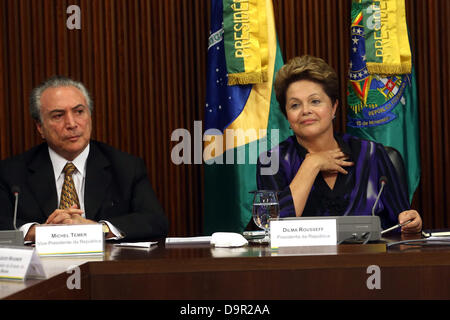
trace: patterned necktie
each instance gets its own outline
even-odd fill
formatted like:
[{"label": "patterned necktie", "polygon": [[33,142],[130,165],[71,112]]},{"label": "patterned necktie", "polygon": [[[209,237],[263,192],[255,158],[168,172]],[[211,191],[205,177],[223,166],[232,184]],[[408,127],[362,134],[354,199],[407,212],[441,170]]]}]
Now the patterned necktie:
[{"label": "patterned necktie", "polygon": [[62,188],[59,209],[65,209],[69,208],[75,204],[79,210],[80,206],[73,179],[72,180],[72,175],[76,168],[73,164],[68,162],[65,166],[63,170],[65,174],[63,186]]}]

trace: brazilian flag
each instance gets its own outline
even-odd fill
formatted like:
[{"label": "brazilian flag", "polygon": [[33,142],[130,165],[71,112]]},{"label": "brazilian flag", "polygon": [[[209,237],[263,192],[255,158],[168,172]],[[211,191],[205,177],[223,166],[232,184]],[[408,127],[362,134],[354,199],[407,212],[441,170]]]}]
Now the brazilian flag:
[{"label": "brazilian flag", "polygon": [[291,134],[288,123],[279,109],[272,86],[276,71],[284,64],[276,36],[272,0],[262,0],[235,1],[229,0],[211,0],[211,21],[208,51],[207,92],[205,111],[205,124],[203,157],[205,161],[204,168],[204,213],[204,233],[208,235],[218,231],[242,232],[251,219],[252,195],[248,192],[256,190],[256,162],[259,154],[272,148]]}]

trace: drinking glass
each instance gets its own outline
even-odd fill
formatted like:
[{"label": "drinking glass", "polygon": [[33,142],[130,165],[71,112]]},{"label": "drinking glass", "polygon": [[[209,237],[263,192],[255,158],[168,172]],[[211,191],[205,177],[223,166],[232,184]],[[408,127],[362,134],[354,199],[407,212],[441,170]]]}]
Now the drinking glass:
[{"label": "drinking glass", "polygon": [[264,238],[255,241],[261,243],[268,243],[270,240],[269,234],[270,224],[270,220],[277,219],[279,218],[279,206],[277,194],[277,191],[269,190],[259,190],[250,192],[254,194],[253,203],[252,215],[255,223],[259,228],[263,229],[265,234]]}]

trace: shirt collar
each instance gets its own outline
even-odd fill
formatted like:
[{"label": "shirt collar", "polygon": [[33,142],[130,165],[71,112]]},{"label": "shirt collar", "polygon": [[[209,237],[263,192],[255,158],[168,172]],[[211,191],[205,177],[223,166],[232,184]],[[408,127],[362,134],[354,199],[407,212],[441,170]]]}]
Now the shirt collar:
[{"label": "shirt collar", "polygon": [[67,162],[72,162],[76,168],[79,173],[84,177],[85,175],[86,163],[90,148],[90,144],[88,144],[84,150],[72,161],[69,161],[55,152],[55,151],[48,146],[49,154],[54,170],[55,180],[57,180],[61,174]]}]

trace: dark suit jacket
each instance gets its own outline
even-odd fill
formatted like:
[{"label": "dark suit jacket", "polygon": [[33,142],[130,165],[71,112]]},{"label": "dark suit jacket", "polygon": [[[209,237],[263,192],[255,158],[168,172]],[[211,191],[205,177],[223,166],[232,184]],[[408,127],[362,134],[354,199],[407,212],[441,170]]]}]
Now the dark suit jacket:
[{"label": "dark suit jacket", "polygon": [[[106,220],[124,232],[127,240],[144,239],[166,237],[168,229],[168,221],[154,193],[148,178],[143,160],[96,141],[91,141],[89,154],[87,159],[84,202],[86,218],[96,221]],[[29,222],[44,223],[49,215],[57,208],[58,200],[53,170],[48,151],[48,145],[44,143],[19,155],[0,162],[0,229],[13,229],[13,219],[14,197],[11,192],[12,186],[16,185],[20,187],[20,192],[17,217],[17,227]]]}]

